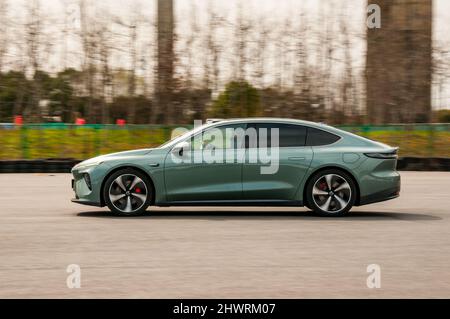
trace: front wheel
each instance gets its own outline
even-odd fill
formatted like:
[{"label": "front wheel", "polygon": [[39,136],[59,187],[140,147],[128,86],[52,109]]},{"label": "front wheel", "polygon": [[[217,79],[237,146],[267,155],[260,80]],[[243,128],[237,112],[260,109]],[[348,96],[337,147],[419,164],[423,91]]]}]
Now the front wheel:
[{"label": "front wheel", "polygon": [[152,185],[148,177],[139,171],[132,169],[126,169],[113,173],[108,179],[105,184],[103,191],[105,202],[112,213],[121,216],[136,216],[144,214],[146,210],[152,202],[153,190]]},{"label": "front wheel", "polygon": [[331,169],[316,173],[311,179],[307,186],[306,192],[308,205],[313,211],[317,215],[329,217],[336,217],[346,215],[354,205],[356,198],[356,186],[351,177],[346,173],[339,170]]}]

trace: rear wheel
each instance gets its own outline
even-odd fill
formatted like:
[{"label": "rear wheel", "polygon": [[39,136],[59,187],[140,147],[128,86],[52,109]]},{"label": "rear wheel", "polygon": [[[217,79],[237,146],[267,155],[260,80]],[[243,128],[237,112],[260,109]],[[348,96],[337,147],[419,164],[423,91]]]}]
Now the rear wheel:
[{"label": "rear wheel", "polygon": [[329,169],[316,173],[311,179],[307,186],[307,199],[308,205],[317,215],[331,217],[345,216],[354,205],[356,198],[356,186],[351,177],[345,172],[335,169]]},{"label": "rear wheel", "polygon": [[144,214],[146,210],[151,203],[153,198],[153,187],[148,177],[144,174],[134,169],[126,169],[113,173],[108,179],[105,184],[103,191],[105,202],[112,213],[121,216],[136,216]]}]

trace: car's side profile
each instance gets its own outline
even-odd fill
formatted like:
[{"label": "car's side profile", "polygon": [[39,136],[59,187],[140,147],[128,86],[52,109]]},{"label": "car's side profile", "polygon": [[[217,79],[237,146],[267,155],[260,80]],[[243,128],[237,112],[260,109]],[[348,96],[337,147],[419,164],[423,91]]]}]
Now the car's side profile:
[{"label": "car's side profile", "polygon": [[123,152],[101,156],[83,162],[72,169],[74,178],[72,184],[76,197],[72,202],[102,207],[107,206],[115,215],[128,216],[143,214],[151,206],[306,206],[320,216],[342,216],[348,213],[352,207],[378,202],[398,197],[400,190],[400,176],[396,169],[397,149],[326,125],[303,121],[283,119],[258,118],[216,121],[197,128],[157,148]]}]

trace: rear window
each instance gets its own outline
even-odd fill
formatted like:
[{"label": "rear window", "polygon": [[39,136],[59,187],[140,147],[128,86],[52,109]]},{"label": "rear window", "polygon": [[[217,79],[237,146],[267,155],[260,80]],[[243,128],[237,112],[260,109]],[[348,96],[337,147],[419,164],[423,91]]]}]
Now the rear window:
[{"label": "rear window", "polygon": [[309,146],[323,146],[332,144],[336,142],[340,139],[340,137],[335,135],[318,129],[312,128],[308,128],[308,131],[306,145]]}]

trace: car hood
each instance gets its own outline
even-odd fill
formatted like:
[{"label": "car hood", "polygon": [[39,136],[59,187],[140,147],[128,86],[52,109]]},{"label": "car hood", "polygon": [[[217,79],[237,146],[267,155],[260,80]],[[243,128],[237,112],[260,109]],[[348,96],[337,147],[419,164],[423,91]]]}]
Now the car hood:
[{"label": "car hood", "polygon": [[102,162],[119,158],[133,157],[138,156],[149,154],[150,152],[154,150],[155,149],[141,149],[139,150],[126,151],[122,152],[108,154],[92,158],[82,162],[75,167],[80,167],[93,165]]}]

